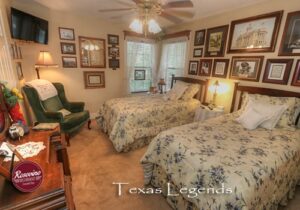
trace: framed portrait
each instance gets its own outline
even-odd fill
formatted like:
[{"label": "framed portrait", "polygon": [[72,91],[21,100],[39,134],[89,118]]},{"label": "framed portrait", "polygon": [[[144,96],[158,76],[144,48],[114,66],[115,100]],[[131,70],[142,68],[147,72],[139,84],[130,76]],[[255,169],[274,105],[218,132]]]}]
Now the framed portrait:
[{"label": "framed portrait", "polygon": [[200,76],[209,76],[211,75],[212,65],[212,61],[214,60],[210,59],[201,59],[200,62],[198,74]]},{"label": "framed portrait", "polygon": [[213,67],[212,76],[215,77],[226,78],[227,76],[228,69],[229,65],[229,59],[214,59],[214,63]]},{"label": "framed portrait", "polygon": [[299,86],[300,88],[300,60],[298,60],[296,66],[293,78],[291,85],[294,86]]},{"label": "framed portrait", "polygon": [[205,57],[223,57],[225,52],[226,43],[228,31],[228,25],[223,25],[225,26],[221,26],[213,28],[207,29],[207,35],[205,49]]},{"label": "framed portrait", "polygon": [[110,47],[108,48],[109,52],[109,57],[119,57],[119,47]]},{"label": "framed portrait", "polygon": [[293,59],[268,59],[267,61],[263,79],[264,84],[265,83],[269,83],[286,85],[288,82],[291,70],[293,63]]},{"label": "framed portrait", "polygon": [[203,48],[195,48],[193,52],[193,57],[202,57],[203,53]]},{"label": "framed portrait", "polygon": [[264,56],[243,56],[245,57],[239,56],[233,56],[232,58],[231,65],[230,78],[233,79],[242,80],[255,81],[259,81],[261,72],[262,64],[263,64]]},{"label": "framed portrait", "polygon": [[134,80],[145,80],[146,78],[146,71],[144,70],[135,70],[134,76]]},{"label": "framed portrait", "polygon": [[113,45],[119,45],[119,36],[117,35],[108,34],[108,44],[115,46]]},{"label": "framed portrait", "polygon": [[206,31],[204,28],[203,30],[199,30],[195,32],[194,42],[194,46],[199,46],[204,45],[205,39],[205,35]]},{"label": "framed portrait", "polygon": [[114,69],[112,70],[117,70],[115,69],[120,68],[120,60],[119,59],[111,58],[113,59],[109,59],[109,68]]},{"label": "framed portrait", "polygon": [[85,86],[86,89],[103,88],[105,88],[105,72],[103,71],[87,71],[83,72],[84,76],[84,80]]},{"label": "framed portrait", "polygon": [[20,62],[16,62],[16,68],[18,79],[20,80],[24,79],[24,77],[22,67],[22,63]]},{"label": "framed portrait", "polygon": [[283,13],[283,11],[278,11],[270,13],[243,19],[237,20],[231,22],[230,34],[228,48],[228,53],[244,53],[267,52],[274,52],[277,38]]},{"label": "framed portrait", "polygon": [[63,68],[77,68],[77,59],[76,57],[62,56],[62,64]]},{"label": "framed portrait", "polygon": [[193,75],[197,75],[198,71],[198,66],[199,62],[197,61],[190,61],[189,65],[189,69],[188,74]]},{"label": "framed portrait", "polygon": [[75,36],[74,29],[70,28],[67,28],[59,27],[59,34],[60,40],[66,40],[73,41],[75,40]]},{"label": "framed portrait", "polygon": [[87,37],[79,36],[80,56],[80,66],[83,68],[105,68],[106,66],[106,52],[105,39]]},{"label": "framed portrait", "polygon": [[64,54],[68,54],[75,55],[76,53],[76,47],[75,43],[70,43],[63,42],[59,43],[61,44],[61,53]]},{"label": "framed portrait", "polygon": [[279,56],[300,56],[300,11],[295,11],[297,12],[288,13],[286,21],[280,48],[279,51]]}]

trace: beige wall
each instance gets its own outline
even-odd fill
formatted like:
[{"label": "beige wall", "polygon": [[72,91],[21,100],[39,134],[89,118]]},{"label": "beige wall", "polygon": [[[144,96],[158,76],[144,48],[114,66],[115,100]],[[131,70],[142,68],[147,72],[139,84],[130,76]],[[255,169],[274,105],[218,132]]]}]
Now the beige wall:
[{"label": "beige wall", "polygon": [[[64,84],[67,96],[70,101],[83,101],[86,103],[86,107],[91,113],[94,116],[103,102],[108,99],[122,96],[124,92],[123,76],[124,72],[123,33],[123,29],[121,25],[110,23],[111,22],[101,20],[95,17],[83,16],[51,10],[38,4],[32,3],[28,4],[22,0],[13,0],[11,6],[34,15],[45,19],[49,21],[49,45],[43,45],[31,43],[19,42],[22,48],[23,59],[22,62],[24,75],[26,82],[36,78],[36,74],[34,66],[38,56],[39,51],[46,50],[52,54],[54,62],[58,64],[60,68],[48,69],[41,69],[40,74],[41,78],[54,82],[60,82]],[[107,39],[107,34],[116,34],[120,36],[120,62],[121,68],[117,70],[112,70],[108,68],[108,54],[107,57],[107,67],[101,69],[97,68],[80,68],[79,59],[79,51],[78,36],[83,36],[101,38]],[[62,68],[59,33],[58,32],[58,27],[66,27],[75,29],[77,57],[78,67],[77,69]],[[84,89],[83,71],[105,71],[105,77],[106,87],[102,89]]]},{"label": "beige wall", "polygon": [[[266,87],[278,89],[282,89],[300,92],[300,88],[287,85],[275,85],[261,82],[263,75],[267,58],[278,58],[278,51],[287,15],[288,12],[300,10],[300,4],[299,0],[271,0],[266,2],[244,8],[201,19],[190,23],[170,28],[167,31],[171,33],[178,31],[185,30],[192,30],[191,34],[189,56],[190,60],[200,60],[197,58],[193,58],[193,52],[194,32],[197,30],[210,28],[228,24],[230,24],[232,20],[235,20],[249,17],[267,13],[282,10],[284,10],[284,13],[281,24],[275,52],[273,53],[262,53],[240,54],[226,54],[224,58],[230,58],[233,56],[241,55],[245,56],[250,55],[261,55],[265,56],[265,59],[260,80],[260,82],[250,82],[240,81],[241,84],[246,85]],[[220,95],[217,99],[217,105],[221,105],[225,106],[226,110],[228,111],[231,104],[233,84],[234,80],[225,79],[227,80],[217,79],[227,85],[228,85],[229,91],[225,94]],[[300,59],[300,57],[294,56],[294,64],[290,75],[289,84],[291,82],[296,64],[297,59]],[[209,94],[207,101],[211,100],[211,94]],[[211,81],[214,82],[216,78],[211,78]],[[279,57],[282,58],[288,58],[286,57]],[[187,69],[186,72],[187,75]]]}]

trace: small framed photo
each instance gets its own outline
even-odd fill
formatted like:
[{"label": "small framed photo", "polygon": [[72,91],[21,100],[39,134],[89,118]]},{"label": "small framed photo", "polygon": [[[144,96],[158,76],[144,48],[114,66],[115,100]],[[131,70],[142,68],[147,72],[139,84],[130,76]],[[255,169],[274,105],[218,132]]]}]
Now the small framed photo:
[{"label": "small framed photo", "polygon": [[119,36],[117,35],[108,34],[108,44],[115,46],[115,45],[119,45]]},{"label": "small framed photo", "polygon": [[208,29],[207,30],[207,35],[205,49],[205,57],[222,57],[224,56],[226,43],[229,25],[224,25],[224,26],[220,26]]},{"label": "small framed photo", "polygon": [[209,76],[211,75],[212,65],[213,60],[211,59],[201,59],[200,61],[200,65],[198,73],[199,76]]},{"label": "small framed photo", "polygon": [[119,47],[109,47],[109,57],[119,57]]},{"label": "small framed photo", "polygon": [[269,83],[286,85],[288,82],[291,70],[293,63],[293,59],[268,59],[267,61],[263,79],[264,84],[265,83]]},{"label": "small framed photo", "polygon": [[62,64],[63,68],[77,68],[77,59],[76,57],[62,56]]},{"label": "small framed photo", "polygon": [[64,54],[70,54],[75,55],[76,53],[76,47],[75,43],[69,43],[61,42],[61,53]]},{"label": "small framed photo", "polygon": [[296,66],[292,82],[291,86],[292,84],[292,86],[296,86],[300,87],[300,60],[298,60]]},{"label": "small framed photo", "polygon": [[67,28],[59,27],[59,36],[61,40],[66,40],[73,41],[75,40],[75,36],[74,29],[70,28]]},{"label": "small framed photo", "polygon": [[16,64],[16,68],[18,79],[20,80],[24,79],[24,77],[22,67],[22,63],[21,62],[17,62]]},{"label": "small framed photo", "polygon": [[119,59],[111,58],[113,59],[109,59],[109,68],[114,69],[112,70],[117,70],[115,69],[120,68],[120,63]]},{"label": "small framed photo", "polygon": [[243,80],[254,81],[259,81],[260,76],[263,62],[264,58],[264,56],[233,56],[232,58],[230,76],[231,79]]},{"label": "small framed photo", "polygon": [[146,78],[146,71],[144,70],[135,70],[134,79],[135,80],[145,80]]},{"label": "small framed photo", "polygon": [[105,88],[105,75],[104,71],[86,71],[82,74],[84,74],[84,78],[85,86],[86,89],[103,88]]},{"label": "small framed photo", "polygon": [[215,77],[226,78],[227,76],[228,69],[229,65],[229,59],[214,59],[214,63],[213,67],[212,76]]},{"label": "small framed photo", "polygon": [[199,63],[198,61],[190,61],[189,66],[189,70],[188,74],[193,75],[197,75],[198,71],[198,67]]},{"label": "small framed photo", "polygon": [[193,52],[193,57],[202,57],[203,53],[203,48],[195,48]]},{"label": "small framed photo", "polygon": [[194,46],[199,46],[204,45],[205,37],[206,30],[204,28],[203,30],[199,30],[195,32],[194,42]]}]

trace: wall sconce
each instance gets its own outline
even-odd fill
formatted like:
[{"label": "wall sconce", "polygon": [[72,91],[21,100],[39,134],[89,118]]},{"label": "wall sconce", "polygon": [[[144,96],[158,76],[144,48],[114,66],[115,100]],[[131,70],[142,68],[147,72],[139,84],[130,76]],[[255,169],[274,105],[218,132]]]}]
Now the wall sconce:
[{"label": "wall sconce", "polygon": [[35,65],[35,69],[37,74],[37,78],[40,79],[39,69],[42,68],[50,68],[48,67],[57,68],[58,66],[58,65],[53,63],[52,57],[50,53],[47,51],[40,51],[38,59],[36,64]]},{"label": "wall sconce", "polygon": [[160,94],[162,94],[166,91],[164,91],[164,87],[166,86],[165,80],[164,79],[160,79],[158,83],[158,87],[160,91]]}]

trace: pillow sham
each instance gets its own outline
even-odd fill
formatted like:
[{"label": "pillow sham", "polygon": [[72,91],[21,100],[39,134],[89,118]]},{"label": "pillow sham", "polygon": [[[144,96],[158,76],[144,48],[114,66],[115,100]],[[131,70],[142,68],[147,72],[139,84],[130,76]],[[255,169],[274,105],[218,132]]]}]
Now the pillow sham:
[{"label": "pillow sham", "polygon": [[250,107],[244,111],[241,115],[241,116],[236,119],[236,121],[240,123],[245,128],[249,130],[253,130],[257,128],[260,124],[268,119],[266,114],[262,114],[256,111],[254,108]]},{"label": "pillow sham", "polygon": [[200,88],[200,85],[198,84],[189,84],[188,87],[183,94],[180,99],[185,100],[189,100],[193,98],[198,92]]},{"label": "pillow sham", "polygon": [[167,93],[165,95],[163,98],[165,99],[163,100],[177,100],[182,97],[183,93],[185,92],[188,87],[188,83],[180,82],[182,81],[177,81],[174,85],[172,89]]}]

